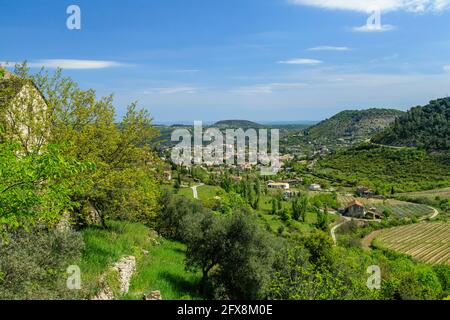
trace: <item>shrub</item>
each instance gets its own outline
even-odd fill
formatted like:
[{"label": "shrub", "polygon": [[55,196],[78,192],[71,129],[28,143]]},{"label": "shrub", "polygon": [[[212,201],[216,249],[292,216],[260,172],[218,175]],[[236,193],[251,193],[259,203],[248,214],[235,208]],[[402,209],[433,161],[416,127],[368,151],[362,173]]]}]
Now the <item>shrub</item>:
[{"label": "shrub", "polygon": [[77,293],[66,288],[67,267],[76,263],[81,255],[81,251],[84,245],[81,234],[74,231],[50,230],[35,229],[29,232],[18,231],[8,235],[8,239],[0,242],[0,300],[37,300],[72,299],[76,297]]}]

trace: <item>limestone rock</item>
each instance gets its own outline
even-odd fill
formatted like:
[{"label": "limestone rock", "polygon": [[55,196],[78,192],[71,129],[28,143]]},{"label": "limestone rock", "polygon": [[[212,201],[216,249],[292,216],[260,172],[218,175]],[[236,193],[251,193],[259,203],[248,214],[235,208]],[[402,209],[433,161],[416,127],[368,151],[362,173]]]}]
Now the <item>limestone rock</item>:
[{"label": "limestone rock", "polygon": [[121,294],[128,293],[131,279],[136,268],[136,260],[134,256],[127,256],[129,257],[124,257],[118,262],[114,265],[114,269],[118,271],[119,276],[120,290]]},{"label": "limestone rock", "polygon": [[144,295],[144,300],[149,301],[150,301],[162,300],[162,297],[160,291],[154,291],[147,295]]}]

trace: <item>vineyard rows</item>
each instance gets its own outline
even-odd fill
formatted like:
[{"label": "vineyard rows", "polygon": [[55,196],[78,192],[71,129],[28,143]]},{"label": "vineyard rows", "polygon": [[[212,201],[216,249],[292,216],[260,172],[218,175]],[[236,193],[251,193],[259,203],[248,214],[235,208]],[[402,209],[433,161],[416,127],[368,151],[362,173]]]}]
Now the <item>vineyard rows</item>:
[{"label": "vineyard rows", "polygon": [[377,240],[382,247],[403,253],[411,256],[418,260],[429,263],[438,264],[450,264],[450,223],[446,222],[441,222],[437,223],[422,223],[398,227],[382,231]]},{"label": "vineyard rows", "polygon": [[375,199],[356,198],[352,196],[340,196],[339,200],[343,206],[347,206],[351,202],[356,199],[361,202],[365,205],[367,209],[371,208],[375,208],[380,214],[387,210],[391,211],[393,215],[400,218],[403,217],[414,217],[412,216],[421,217],[433,214],[433,209],[425,205],[406,202],[395,200],[386,200],[386,201]]}]

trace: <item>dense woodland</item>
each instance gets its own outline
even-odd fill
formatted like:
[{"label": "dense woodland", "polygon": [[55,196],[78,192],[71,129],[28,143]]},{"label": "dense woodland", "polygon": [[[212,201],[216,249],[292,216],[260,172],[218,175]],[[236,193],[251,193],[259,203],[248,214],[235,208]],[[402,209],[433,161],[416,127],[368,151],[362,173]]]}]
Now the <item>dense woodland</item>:
[{"label": "dense woodland", "polygon": [[375,143],[397,146],[411,146],[433,151],[448,151],[450,148],[450,99],[449,97],[432,101],[428,105],[415,107],[410,110],[405,114],[398,118],[389,129],[377,135],[372,139]]}]

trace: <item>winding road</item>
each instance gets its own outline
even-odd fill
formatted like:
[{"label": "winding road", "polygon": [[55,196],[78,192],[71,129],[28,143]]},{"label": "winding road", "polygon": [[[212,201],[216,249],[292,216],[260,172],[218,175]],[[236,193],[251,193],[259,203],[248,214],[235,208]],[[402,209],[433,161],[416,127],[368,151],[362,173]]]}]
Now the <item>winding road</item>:
[{"label": "winding road", "polygon": [[341,222],[334,226],[331,230],[331,236],[335,245],[337,245],[337,241],[336,234],[337,229],[346,223],[352,220],[350,219],[352,218],[344,217],[343,216],[344,221]]}]

